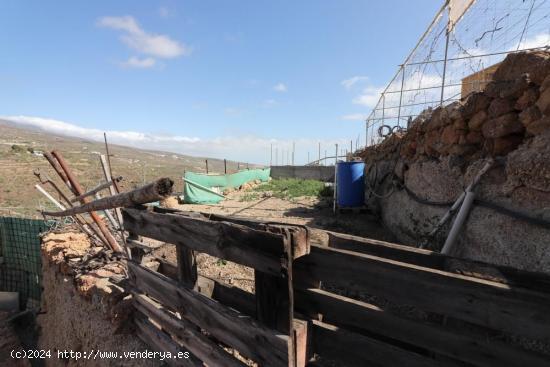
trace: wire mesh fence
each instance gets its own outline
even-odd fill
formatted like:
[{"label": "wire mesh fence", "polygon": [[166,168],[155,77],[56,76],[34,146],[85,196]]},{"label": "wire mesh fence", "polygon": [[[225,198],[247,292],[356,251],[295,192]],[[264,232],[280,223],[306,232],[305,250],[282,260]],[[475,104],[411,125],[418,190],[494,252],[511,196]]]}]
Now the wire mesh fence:
[{"label": "wire mesh fence", "polygon": [[39,303],[41,294],[41,276],[40,233],[47,231],[49,228],[46,221],[42,220],[8,217],[0,217],[0,257],[2,257],[2,262],[0,265],[0,291],[19,292],[21,304],[24,306],[30,303],[34,306]]},{"label": "wire mesh fence", "polygon": [[450,0],[445,2],[422,37],[388,84],[380,93],[380,97],[366,121],[366,146],[378,144],[385,136],[402,128],[407,128],[408,123],[426,109],[444,105],[463,98],[471,92],[481,90],[490,79],[497,65],[510,53],[528,50],[548,49],[550,45],[550,0]]}]

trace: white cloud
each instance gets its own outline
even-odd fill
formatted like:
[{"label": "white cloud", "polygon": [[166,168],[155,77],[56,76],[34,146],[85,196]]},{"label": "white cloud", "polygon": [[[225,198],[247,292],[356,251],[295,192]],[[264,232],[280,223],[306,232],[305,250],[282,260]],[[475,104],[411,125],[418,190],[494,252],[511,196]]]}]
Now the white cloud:
[{"label": "white cloud", "polygon": [[287,86],[283,83],[277,83],[273,88],[275,91],[280,92],[286,92],[287,90]]},{"label": "white cloud", "polygon": [[131,68],[150,68],[156,65],[156,60],[153,58],[149,57],[145,58],[131,57],[126,61],[122,63],[121,62],[121,66]]},{"label": "white cloud", "polygon": [[[143,149],[158,150],[193,156],[238,160],[242,162],[269,164],[271,154],[270,147],[273,146],[273,163],[276,164],[275,151],[277,150],[278,156],[277,160],[279,164],[283,161],[282,153],[291,151],[293,141],[296,146],[296,164],[306,163],[308,152],[312,153],[309,160],[317,159],[318,143],[321,142],[322,154],[327,150],[327,155],[334,155],[334,144],[338,143],[342,147],[347,147],[349,143],[349,138],[337,138],[329,140],[305,139],[269,139],[252,135],[228,136],[205,139],[196,137],[169,135],[152,134],[133,131],[106,130],[110,143]],[[75,124],[53,119],[28,116],[0,116],[0,120],[6,120],[21,125],[34,127],[53,134],[75,137],[103,142],[103,130],[82,127]],[[180,174],[174,171],[174,175]]]},{"label": "white cloud", "polygon": [[353,86],[358,83],[366,82],[370,79],[366,76],[354,76],[350,78],[342,81],[341,84],[342,85],[347,89],[349,89]]},{"label": "white cloud", "polygon": [[144,54],[160,58],[173,58],[191,54],[191,48],[182,43],[172,39],[166,35],[160,35],[147,32],[141,28],[136,20],[131,16],[123,16],[119,17],[109,16],[98,18],[97,26],[118,30],[123,32],[120,38],[127,46]]},{"label": "white cloud", "polygon": [[341,116],[342,121],[343,120],[356,121],[364,121],[369,116],[366,114],[359,113],[355,113],[353,114],[349,114]]},{"label": "white cloud", "polygon": [[[527,49],[543,47],[549,47],[550,45],[550,33],[540,33],[522,41],[519,48],[522,49]],[[517,45],[510,49],[515,51],[518,48]]]},{"label": "white cloud", "polygon": [[[97,129],[85,128],[66,122],[58,120],[46,118],[27,116],[0,116],[0,119],[11,121],[17,123],[34,127],[56,134],[66,135],[95,140],[102,140],[104,131]],[[128,143],[136,143],[157,142],[166,141],[167,137],[151,135],[132,131],[109,131],[108,133],[113,141],[124,141]],[[194,138],[177,136],[173,136],[169,139],[175,141],[195,142],[200,139]]]},{"label": "white cloud", "polygon": [[384,87],[367,86],[367,87],[363,89],[361,94],[353,99],[353,103],[373,108],[379,100],[381,92],[384,90]]}]

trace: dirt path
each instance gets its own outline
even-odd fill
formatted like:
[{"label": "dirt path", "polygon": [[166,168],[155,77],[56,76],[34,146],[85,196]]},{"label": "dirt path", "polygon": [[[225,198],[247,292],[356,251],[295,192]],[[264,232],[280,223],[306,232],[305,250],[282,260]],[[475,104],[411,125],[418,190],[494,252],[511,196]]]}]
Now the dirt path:
[{"label": "dirt path", "polygon": [[307,225],[316,228],[340,232],[387,241],[395,242],[395,238],[371,215],[355,213],[334,215],[332,211],[332,204],[330,200],[311,197],[302,197],[289,200],[272,197],[269,192],[259,192],[258,200],[245,201],[249,196],[246,191],[238,191],[229,194],[227,199],[216,205],[206,205],[186,204],[180,205],[178,209],[190,211],[248,217],[268,221],[275,221],[293,224]]},{"label": "dirt path", "polygon": [[[177,209],[188,211],[246,217],[266,221],[273,221],[294,224],[305,225],[315,228],[329,230],[387,241],[394,241],[393,236],[373,217],[366,214],[346,214],[334,215],[332,211],[332,204],[330,200],[311,197],[303,197],[287,200],[271,196],[271,192],[257,192],[258,200],[249,200],[251,191],[236,191],[227,195],[228,199],[214,205],[201,205],[191,204],[175,205]],[[223,261],[211,256],[202,253],[197,255],[197,271],[201,275],[216,279],[224,283],[229,284],[250,292],[254,292],[254,273],[253,269],[227,261]],[[172,262],[176,262],[176,256],[175,245],[166,245],[156,250],[155,255],[163,257]]]}]

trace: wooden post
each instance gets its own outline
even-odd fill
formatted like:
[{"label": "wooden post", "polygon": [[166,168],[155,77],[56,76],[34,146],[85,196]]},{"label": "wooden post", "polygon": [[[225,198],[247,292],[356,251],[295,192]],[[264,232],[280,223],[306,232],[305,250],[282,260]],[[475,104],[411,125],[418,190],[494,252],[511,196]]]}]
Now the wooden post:
[{"label": "wooden post", "polygon": [[80,206],[71,208],[61,212],[44,212],[45,215],[56,216],[68,216],[88,212],[94,213],[94,211],[110,209],[122,207],[129,207],[165,199],[172,193],[173,187],[173,181],[168,178],[161,178],[154,182],[131,191],[99,199],[94,201],[89,201],[88,198],[81,199],[84,203]]},{"label": "wooden post", "polygon": [[[112,178],[110,165],[108,157],[107,158],[103,155],[100,155],[100,160],[105,178],[107,182],[113,181],[113,184],[109,186],[109,189],[111,196],[115,195],[119,193],[119,188]],[[121,231],[121,236],[123,233],[123,227],[122,216],[119,208],[115,208],[115,213],[118,224]],[[107,148],[107,143],[106,146]]]},{"label": "wooden post", "polygon": [[225,158],[224,161],[224,173],[227,174],[227,162]]},{"label": "wooden post", "polygon": [[205,162],[206,170],[206,174],[210,173],[209,172],[208,165],[208,159],[206,159]]},{"label": "wooden post", "polygon": [[292,265],[295,258],[309,253],[309,239],[306,231],[292,231],[288,226],[268,225],[266,231],[283,235],[284,239],[285,264],[282,276],[268,274],[255,270],[256,318],[268,327],[279,331],[289,336],[288,355],[289,366],[296,367],[305,367],[306,358],[307,332],[303,323],[294,323],[294,298]]},{"label": "wooden post", "polygon": [[[113,177],[111,161],[110,160],[109,146],[108,146],[106,133],[104,131],[104,138],[106,151],[107,161],[108,164],[107,165],[109,173],[109,177]],[[120,189],[117,182],[113,182],[114,192],[115,193],[111,192],[111,195],[114,195],[116,193],[120,193]]]},{"label": "wooden post", "polygon": [[198,279],[195,252],[186,247],[180,246],[176,246],[177,270],[178,282],[185,287],[191,289],[195,289],[197,284],[197,277]]},{"label": "wooden post", "polygon": [[[134,246],[129,246],[129,250],[132,260],[137,261],[135,262],[141,263],[142,260],[145,254],[144,250],[141,248]],[[132,232],[128,232],[128,235],[126,239],[127,243],[133,241],[140,241],[140,237],[134,233]]]}]

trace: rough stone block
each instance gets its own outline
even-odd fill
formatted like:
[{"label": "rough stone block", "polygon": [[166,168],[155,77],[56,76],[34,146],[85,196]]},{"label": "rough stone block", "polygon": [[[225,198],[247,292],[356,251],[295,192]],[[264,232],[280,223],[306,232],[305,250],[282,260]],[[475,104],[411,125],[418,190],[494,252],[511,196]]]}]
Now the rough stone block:
[{"label": "rough stone block", "polygon": [[451,123],[451,119],[450,118],[449,113],[445,108],[439,107],[434,110],[434,111],[431,118],[427,123],[427,128],[426,126],[427,131],[430,131],[438,129],[447,125]]},{"label": "rough stone block", "polygon": [[486,96],[490,97],[491,99],[498,98],[502,89],[504,89],[507,82],[493,80],[486,85],[483,91],[484,92]]},{"label": "rough stone block", "polygon": [[507,135],[509,136],[494,139],[492,142],[490,151],[492,155],[496,156],[500,156],[505,155],[514,150],[523,142],[523,135]]},{"label": "rough stone block", "polygon": [[541,92],[545,91],[545,90],[550,88],[550,73],[549,76],[548,74],[542,83],[541,82],[540,90]]},{"label": "rough stone block", "polygon": [[451,124],[443,129],[443,131],[441,135],[441,142],[445,145],[450,145],[458,143],[460,133],[456,130],[454,128]]},{"label": "rough stone block", "polygon": [[530,135],[539,135],[547,133],[550,133],[550,116],[546,116],[544,117],[531,123],[527,126],[527,133]]},{"label": "rough stone block", "polygon": [[461,118],[460,118],[453,121],[453,125],[454,129],[463,131],[468,130],[468,124],[465,119]]},{"label": "rough stone block", "polygon": [[536,104],[542,113],[550,116],[550,88],[544,91],[540,96],[536,103]]},{"label": "rough stone block", "polygon": [[469,118],[478,112],[487,108],[491,101],[490,97],[489,97],[482,92],[477,92],[470,94],[464,102],[463,115],[464,118]]},{"label": "rough stone block", "polygon": [[539,109],[536,105],[529,107],[521,112],[518,116],[521,123],[526,127],[532,123],[533,122],[538,120],[542,118],[542,114]]},{"label": "rough stone block", "polygon": [[484,140],[483,137],[482,133],[478,131],[471,131],[467,133],[465,137],[465,140],[467,144],[478,144],[482,142]]},{"label": "rough stone block", "polygon": [[472,154],[479,149],[474,145],[452,145],[448,151],[449,155],[456,155],[460,156]]},{"label": "rough stone block", "polygon": [[523,110],[533,105],[538,99],[540,94],[538,88],[534,87],[531,87],[526,90],[523,93],[518,99],[513,107],[517,110]]},{"label": "rough stone block", "polygon": [[473,115],[472,118],[469,120],[468,125],[468,129],[476,131],[480,131],[483,124],[488,118],[488,114],[486,110],[482,110]]},{"label": "rough stone block", "polygon": [[516,99],[520,97],[529,86],[532,83],[528,74],[523,74],[518,78],[517,78],[512,81],[508,82],[500,89],[499,94],[499,98],[507,98]]},{"label": "rough stone block", "polygon": [[493,139],[498,138],[517,133],[523,133],[524,127],[519,120],[516,113],[508,113],[508,114],[492,119],[488,120],[482,127],[482,132],[484,137]]},{"label": "rough stone block", "polygon": [[443,145],[440,140],[440,132],[437,130],[432,130],[427,133],[426,136],[424,143],[424,151],[425,151],[427,155],[433,156],[437,156],[442,149]]},{"label": "rough stone block", "polygon": [[445,107],[445,110],[451,120],[461,119],[462,118],[463,110],[464,109],[463,104],[459,101],[455,101]]},{"label": "rough stone block", "polygon": [[494,80],[501,81],[509,81],[519,78],[523,74],[528,73],[532,82],[540,86],[548,74],[550,74],[550,54],[542,51],[538,52],[521,52],[507,55],[507,56],[501,63],[493,75]]},{"label": "rough stone block", "polygon": [[514,109],[514,101],[510,99],[500,98],[495,98],[490,104],[488,110],[488,114],[490,118],[495,118],[503,115],[513,111]]}]

